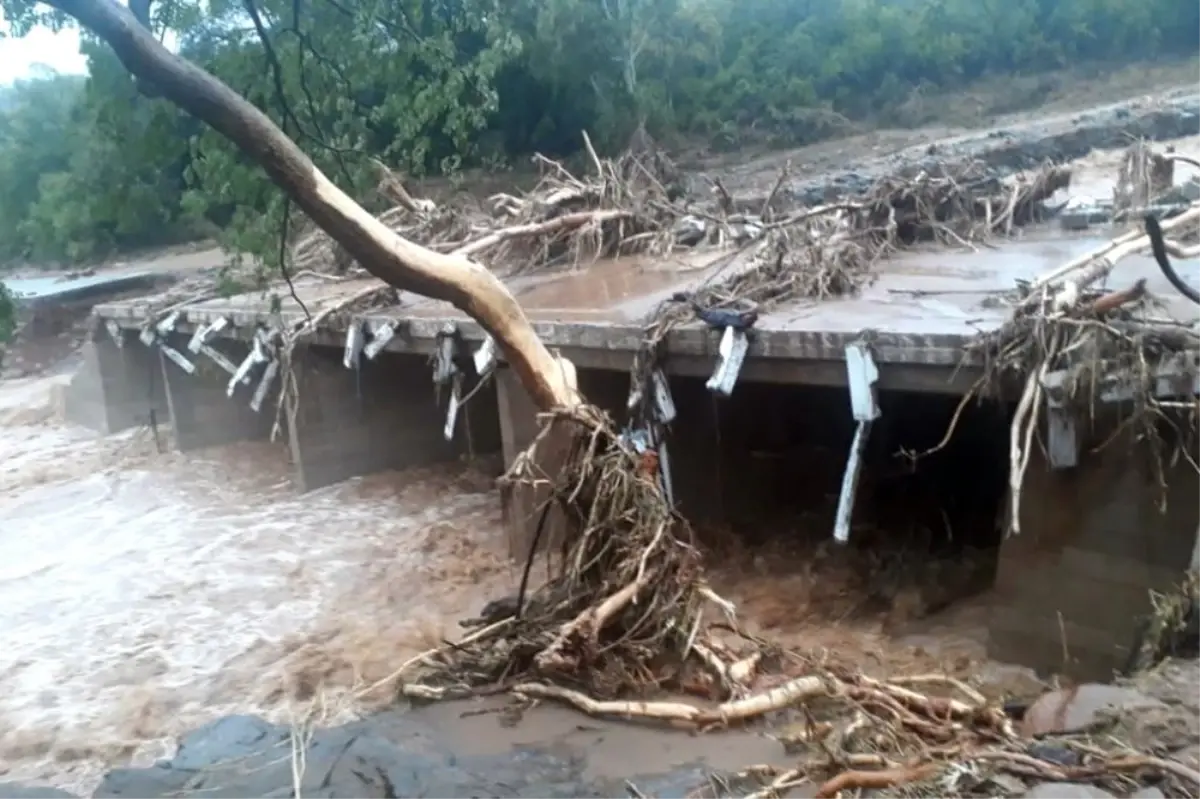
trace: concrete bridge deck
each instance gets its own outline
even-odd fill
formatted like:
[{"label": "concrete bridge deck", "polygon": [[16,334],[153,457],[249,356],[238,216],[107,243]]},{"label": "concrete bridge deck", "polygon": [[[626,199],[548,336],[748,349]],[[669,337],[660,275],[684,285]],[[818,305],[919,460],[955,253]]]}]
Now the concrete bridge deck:
[{"label": "concrete bridge deck", "polygon": [[[941,249],[909,250],[877,265],[877,278],[857,296],[798,302],[766,312],[756,325],[744,373],[749,380],[844,384],[844,346],[869,332],[885,386],[957,393],[966,385],[967,372],[952,378],[950,367],[971,366],[963,350],[978,333],[997,329],[1009,316],[1003,297],[1018,285],[1105,244],[1106,239],[1093,235],[1067,236],[1057,231],[1034,231],[1021,239],[1006,240],[974,252]],[[692,290],[708,281],[723,279],[745,263],[727,253],[691,252],[656,261],[638,258],[599,262],[573,272],[511,279],[508,284],[543,339],[582,368],[628,369],[642,339],[643,325],[656,306],[676,292]],[[385,348],[392,353],[432,353],[438,332],[451,322],[465,341],[482,341],[483,330],[451,305],[405,293],[399,305],[353,314],[372,330],[388,322],[400,331]],[[256,325],[269,323],[270,302],[261,292],[200,302],[183,309],[183,331],[226,317],[246,338]],[[711,371],[719,339],[697,322],[675,331],[667,340],[670,372],[705,376]],[[1117,289],[1142,278],[1165,306],[1163,317],[1190,321],[1195,313],[1170,285],[1147,254],[1122,260],[1108,282]],[[374,283],[373,277],[334,283],[309,278],[296,281],[296,294],[313,315]],[[159,302],[149,298],[98,305],[96,314],[128,328],[139,328]],[[347,320],[336,320],[315,342],[341,347]],[[280,310],[285,324],[303,321],[304,313],[294,299],[284,293]]]},{"label": "concrete bridge deck", "polygon": [[[737,509],[791,509],[807,519],[837,487],[855,435],[846,389],[799,387],[847,385],[846,345],[869,331],[881,389],[898,389],[876,425],[876,467],[886,471],[898,445],[910,450],[931,447],[945,433],[956,399],[978,371],[959,368],[966,347],[978,332],[996,329],[1008,316],[1001,294],[1105,243],[1103,238],[1034,231],[977,252],[909,250],[878,266],[878,279],[855,297],[788,305],[761,316],[736,393],[718,404],[703,386],[717,359],[717,335],[695,324],[677,331],[668,339],[668,379],[679,413],[669,432],[675,502],[687,516],[738,525]],[[1160,474],[1139,432],[1108,413],[1092,425],[1078,424],[1078,464],[1051,464],[1036,443],[1023,490],[1021,535],[1000,542],[997,521],[1007,506],[1008,422],[1003,404],[961,423],[933,472],[935,515],[957,503],[956,531],[983,539],[995,559],[990,645],[993,656],[1055,671],[1096,677],[1122,664],[1138,615],[1149,610],[1149,591],[1169,590],[1189,561],[1200,525],[1200,476],[1181,458]],[[539,431],[533,404],[509,370],[501,367],[468,404],[451,436],[445,436],[446,398],[434,402],[427,358],[447,322],[468,342],[483,338],[479,327],[445,304],[403,294],[400,305],[355,315],[369,326],[400,322],[398,333],[379,356],[348,370],[342,363],[346,318],[298,351],[299,406],[284,430],[299,490],[311,490],[359,475],[489,452],[511,463]],[[198,353],[191,373],[138,340],[138,331],[161,304],[151,299],[98,305],[99,325],[67,398],[68,416],[107,432],[169,419],[180,451],[269,436],[276,416],[274,398],[254,406],[255,380],[231,387],[230,374]],[[650,310],[673,293],[687,290],[739,265],[693,253],[656,263],[633,260],[603,262],[573,273],[515,279],[509,283],[543,338],[574,361],[586,396],[620,418],[630,390],[629,367]],[[258,294],[191,304],[164,343],[186,353],[191,332],[222,317],[233,323],[210,344],[232,364],[246,360],[254,327],[268,322],[269,301]],[[1196,318],[1147,256],[1120,261],[1109,283],[1119,289],[1142,277],[1165,305],[1163,317]],[[523,557],[543,494],[509,490],[502,494],[512,553]],[[370,285],[366,279],[336,283],[303,280],[295,288],[312,314]],[[903,490],[898,512],[922,512],[920,492]],[[296,302],[283,300],[284,322],[304,319]],[[1072,661],[1063,663],[1064,634],[1068,636]],[[757,450],[779,449],[764,461]],[[930,391],[913,404],[911,391]]]}]

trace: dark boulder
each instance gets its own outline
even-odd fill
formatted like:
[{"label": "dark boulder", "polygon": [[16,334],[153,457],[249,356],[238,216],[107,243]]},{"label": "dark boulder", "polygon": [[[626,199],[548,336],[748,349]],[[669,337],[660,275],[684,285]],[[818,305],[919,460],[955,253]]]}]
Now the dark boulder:
[{"label": "dark boulder", "polygon": [[[500,755],[459,757],[432,736],[427,728],[398,710],[339,727],[315,730],[304,754],[299,792],[301,796],[366,799],[390,797],[599,797],[625,794],[624,785],[584,779],[585,755],[552,747],[521,747]],[[96,791],[95,797],[194,797],[198,799],[220,799],[224,797],[289,797],[295,795],[291,730],[253,716],[231,716],[214,721],[183,738],[176,756],[149,768],[129,768],[110,771]],[[683,796],[704,779],[704,771],[698,766],[634,779],[660,797]]]}]

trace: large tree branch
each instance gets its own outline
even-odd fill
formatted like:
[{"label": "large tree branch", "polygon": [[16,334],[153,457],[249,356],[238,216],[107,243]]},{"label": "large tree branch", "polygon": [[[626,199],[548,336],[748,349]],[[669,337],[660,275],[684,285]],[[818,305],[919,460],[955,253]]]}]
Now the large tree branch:
[{"label": "large tree branch", "polygon": [[111,0],[42,0],[72,17],[107,42],[127,69],[137,77],[153,83],[163,96],[220,132],[260,165],[306,214],[373,275],[398,288],[449,302],[479,322],[495,339],[536,404],[543,409],[572,404],[579,401],[562,368],[534,332],[521,307],[499,279],[486,268],[462,256],[439,254],[402,238],[363,209],[316,168],[312,161],[259,110],[209,73],[166,50],[130,11]]}]

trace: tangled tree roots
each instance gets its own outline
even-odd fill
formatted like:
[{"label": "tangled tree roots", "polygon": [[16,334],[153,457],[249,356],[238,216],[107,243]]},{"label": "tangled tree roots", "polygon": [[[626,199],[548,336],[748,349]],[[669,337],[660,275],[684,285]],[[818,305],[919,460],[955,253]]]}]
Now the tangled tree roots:
[{"label": "tangled tree roots", "polygon": [[541,679],[578,687],[594,696],[608,698],[639,691],[660,681],[662,665],[683,662],[699,631],[702,588],[699,553],[691,544],[688,524],[673,512],[660,491],[656,475],[619,437],[606,416],[588,405],[547,418],[539,439],[513,466],[507,478],[514,483],[545,484],[548,478],[537,466],[536,451],[549,437],[572,435],[571,450],[554,484],[552,501],[569,521],[570,535],[558,573],[543,586],[502,609],[509,617],[472,633],[453,648],[425,658],[432,670],[424,680],[439,693],[470,693],[477,687]]},{"label": "tangled tree roots", "polygon": [[[627,448],[605,417],[588,407],[546,418],[542,440],[568,430],[574,435],[572,451],[554,487],[554,500],[574,522],[559,573],[522,603],[507,602],[460,641],[426,652],[368,691],[397,681],[399,695],[415,700],[433,700],[505,692],[523,701],[554,700],[591,715],[665,723],[702,731],[747,721],[781,709],[802,706],[805,721],[782,740],[798,757],[793,768],[753,767],[733,776],[715,777],[697,797],[775,797],[805,782],[819,787],[815,796],[832,797],[854,789],[899,789],[912,796],[996,796],[996,775],[1008,773],[1024,779],[1098,783],[1124,790],[1144,776],[1176,783],[1186,792],[1200,788],[1200,774],[1176,762],[1136,754],[1109,737],[1037,742],[1022,738],[1006,711],[960,681],[941,675],[916,675],[884,681],[810,655],[782,653],[764,641],[743,635],[740,648],[723,644],[717,630],[738,631],[735,608],[706,587],[686,523],[671,512],[646,461]],[[548,478],[534,466],[532,452],[518,460],[509,476],[514,481],[546,484]],[[658,692],[701,694],[704,702],[655,699]],[[706,604],[723,612],[723,622],[706,620]],[[629,795],[644,796],[634,784]]]}]

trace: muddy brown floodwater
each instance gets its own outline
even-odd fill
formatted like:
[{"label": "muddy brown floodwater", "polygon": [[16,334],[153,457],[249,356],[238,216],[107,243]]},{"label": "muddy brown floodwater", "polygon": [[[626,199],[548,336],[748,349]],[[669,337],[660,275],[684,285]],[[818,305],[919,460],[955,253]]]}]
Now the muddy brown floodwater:
[{"label": "muddy brown floodwater", "polygon": [[[244,444],[185,456],[159,453],[153,435],[144,429],[106,438],[64,424],[57,413],[67,374],[0,383],[0,635],[5,644],[0,654],[0,769],[6,779],[43,782],[86,795],[106,769],[126,763],[144,765],[172,754],[175,737],[226,713],[254,713],[285,724],[320,695],[332,709],[324,719],[332,725],[375,706],[380,697],[359,697],[362,688],[390,673],[400,661],[458,630],[457,623],[489,599],[511,592],[519,576],[504,555],[499,501],[490,480],[464,465],[377,475],[301,496],[292,491],[283,448],[265,444]],[[787,644],[834,651],[880,670],[927,671],[936,666],[979,673],[984,657],[978,605],[904,632],[887,616],[840,618],[821,592],[837,594],[836,581],[818,580],[800,554],[770,553],[766,570],[762,553],[742,552],[714,575],[714,583],[739,602],[747,622]],[[704,756],[716,767],[732,768],[764,757],[761,735],[698,739],[643,730],[631,735],[615,734],[563,709],[542,708],[514,730],[478,724],[462,744],[473,749],[576,740],[614,770],[649,771],[666,762]]]}]

